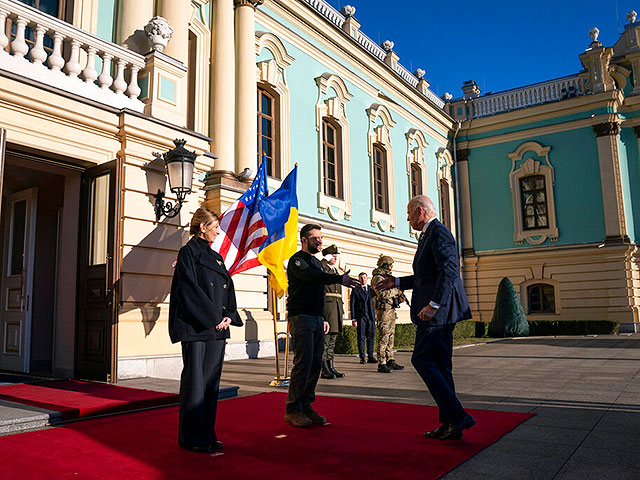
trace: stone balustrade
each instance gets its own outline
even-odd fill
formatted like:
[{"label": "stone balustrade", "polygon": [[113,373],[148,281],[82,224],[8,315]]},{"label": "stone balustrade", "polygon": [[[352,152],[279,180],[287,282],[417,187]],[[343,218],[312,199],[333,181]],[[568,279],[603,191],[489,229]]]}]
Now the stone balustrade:
[{"label": "stone balustrade", "polygon": [[[145,105],[137,98],[142,91],[138,83],[138,72],[145,67],[145,57],[125,48],[102,39],[24,4],[13,0],[0,0],[0,70],[5,70],[50,86],[118,108],[128,108],[142,112]],[[6,32],[12,32],[11,37],[7,36]]]},{"label": "stone balustrade", "polygon": [[[324,0],[300,0],[310,6],[332,24],[342,30],[345,20],[345,16],[334,8]],[[359,45],[372,55],[384,62],[387,52],[360,30],[357,33],[356,40]],[[394,71],[414,88],[417,88],[418,82],[418,78],[398,62]],[[440,108],[444,108],[444,102],[435,94],[431,90],[427,90],[426,97]]]},{"label": "stone balustrade", "polygon": [[481,97],[473,98],[472,102],[473,112],[472,118],[476,118],[505,112],[516,109],[571,97],[584,94],[584,87],[582,81],[578,76],[574,75],[532,85],[493,94],[485,95]]}]

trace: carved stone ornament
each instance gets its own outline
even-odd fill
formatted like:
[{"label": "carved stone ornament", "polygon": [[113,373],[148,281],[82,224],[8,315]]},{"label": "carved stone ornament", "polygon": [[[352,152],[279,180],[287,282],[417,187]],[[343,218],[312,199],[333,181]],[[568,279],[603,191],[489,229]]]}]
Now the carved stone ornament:
[{"label": "carved stone ornament", "polygon": [[593,125],[593,130],[596,134],[597,137],[610,136],[614,136],[620,134],[620,127],[619,123],[615,122],[607,122]]},{"label": "carved stone ornament", "polygon": [[468,161],[469,153],[469,149],[458,149],[456,153],[456,159],[458,163],[460,162],[464,162]]},{"label": "carved stone ornament", "polygon": [[167,20],[159,16],[154,16],[143,29],[148,39],[150,46],[155,50],[161,53],[167,45],[167,44],[173,33],[173,29],[169,24]]},{"label": "carved stone ornament", "polygon": [[255,8],[263,4],[265,0],[235,0],[235,7],[248,6]]},{"label": "carved stone ornament", "polygon": [[447,92],[445,92],[442,96],[441,98],[445,101],[450,101],[453,97],[453,95],[451,93]]},{"label": "carved stone ornament", "polygon": [[632,24],[636,22],[637,14],[638,13],[634,10],[631,11],[626,14],[627,21],[628,19],[629,24]]},{"label": "carved stone ornament", "polygon": [[600,30],[596,27],[594,27],[589,31],[589,35],[593,42],[597,42],[598,40]]},{"label": "carved stone ornament", "polygon": [[418,78],[420,79],[424,77],[426,73],[425,70],[419,68],[415,70],[414,75]]},{"label": "carved stone ornament", "polygon": [[346,5],[342,8],[341,13],[347,17],[350,17],[355,15],[356,9],[354,6],[350,5]]},{"label": "carved stone ornament", "polygon": [[394,46],[394,42],[389,40],[385,40],[381,45],[384,50],[388,52],[393,51]]}]

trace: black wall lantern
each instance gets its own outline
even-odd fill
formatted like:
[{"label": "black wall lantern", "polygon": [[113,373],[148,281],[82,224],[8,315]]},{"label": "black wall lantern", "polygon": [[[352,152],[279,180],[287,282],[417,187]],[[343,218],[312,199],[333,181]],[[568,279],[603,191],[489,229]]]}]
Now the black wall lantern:
[{"label": "black wall lantern", "polygon": [[174,143],[176,147],[163,154],[153,153],[156,158],[164,160],[169,184],[170,191],[176,195],[178,201],[175,205],[170,202],[165,202],[164,199],[165,192],[159,189],[155,197],[155,203],[156,219],[158,222],[163,215],[169,218],[175,217],[179,212],[187,194],[191,192],[193,179],[194,163],[197,156],[195,152],[190,152],[183,147],[187,142],[183,139],[175,139]]}]

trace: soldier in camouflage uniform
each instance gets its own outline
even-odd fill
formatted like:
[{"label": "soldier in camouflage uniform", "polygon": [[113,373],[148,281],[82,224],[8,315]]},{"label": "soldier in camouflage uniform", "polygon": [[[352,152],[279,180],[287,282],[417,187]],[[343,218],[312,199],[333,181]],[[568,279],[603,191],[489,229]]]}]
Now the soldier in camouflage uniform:
[{"label": "soldier in camouflage uniform", "polygon": [[395,311],[406,298],[400,289],[395,288],[391,288],[387,290],[378,290],[374,287],[386,278],[386,276],[391,274],[394,260],[391,257],[381,254],[377,263],[378,267],[373,270],[373,275],[371,283],[373,291],[373,297],[377,323],[376,324],[378,336],[377,340],[378,372],[385,373],[389,373],[393,370],[400,370],[405,368],[395,362],[393,351],[394,341],[395,323],[397,316]]}]

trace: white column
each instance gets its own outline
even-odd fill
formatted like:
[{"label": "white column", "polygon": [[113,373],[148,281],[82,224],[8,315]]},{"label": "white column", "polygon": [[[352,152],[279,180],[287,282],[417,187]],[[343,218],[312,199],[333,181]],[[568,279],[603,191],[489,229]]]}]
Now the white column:
[{"label": "white column", "polygon": [[181,62],[186,66],[188,63],[188,45],[189,23],[192,11],[190,0],[162,0],[159,11],[161,16],[167,20],[169,24],[173,29],[173,33],[163,53]]},{"label": "white column", "polygon": [[212,5],[213,27],[211,60],[210,128],[211,150],[218,158],[215,164],[215,170],[234,173],[235,165],[234,159],[235,91],[234,20],[234,9],[233,0],[217,0]]},{"label": "white column", "polygon": [[241,173],[246,167],[256,172],[257,131],[256,120],[256,68],[255,45],[255,6],[262,4],[264,0],[235,0],[236,10],[235,24],[236,30],[236,71],[237,75],[236,82],[237,89],[236,102],[236,171]]},{"label": "white column", "polygon": [[118,43],[128,48],[133,51],[144,54],[151,50],[149,46],[143,28],[154,15],[154,0],[121,0],[118,15]]}]

